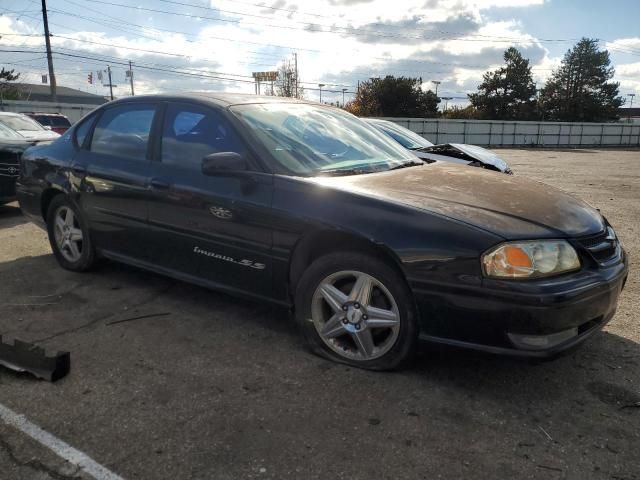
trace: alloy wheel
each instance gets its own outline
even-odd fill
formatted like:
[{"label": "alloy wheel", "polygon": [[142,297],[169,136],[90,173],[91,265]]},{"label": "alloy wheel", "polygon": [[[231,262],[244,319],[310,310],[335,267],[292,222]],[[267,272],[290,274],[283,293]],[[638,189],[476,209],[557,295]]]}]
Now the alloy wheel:
[{"label": "alloy wheel", "polygon": [[66,260],[73,263],[77,262],[80,258],[82,254],[83,242],[83,234],[76,216],[72,209],[66,206],[62,206],[55,212],[54,235],[57,247]]},{"label": "alloy wheel", "polygon": [[397,304],[390,292],[379,280],[363,272],[351,271],[341,271],[328,276],[320,282],[313,295],[311,312],[313,322],[317,332],[327,346],[340,355],[349,359],[364,361],[378,358],[389,352],[397,340],[400,329],[400,316]]}]

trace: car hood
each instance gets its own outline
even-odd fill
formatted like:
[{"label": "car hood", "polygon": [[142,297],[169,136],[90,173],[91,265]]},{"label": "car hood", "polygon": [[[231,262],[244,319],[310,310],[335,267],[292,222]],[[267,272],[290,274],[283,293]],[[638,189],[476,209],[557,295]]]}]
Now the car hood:
[{"label": "car hood", "polygon": [[378,173],[336,177],[315,177],[312,181],[327,186],[382,199],[427,211],[469,224],[501,236],[506,239],[525,239],[578,237],[599,233],[605,228],[603,219],[599,212],[584,202],[564,192],[547,185],[524,178],[497,174],[495,172],[443,163],[419,166]]},{"label": "car hood", "polygon": [[474,162],[479,162],[485,165],[491,166],[503,173],[510,172],[509,164],[493,152],[489,150],[475,145],[451,143],[449,144],[441,144],[423,148],[414,152],[419,158],[426,159],[437,160],[468,164]]}]

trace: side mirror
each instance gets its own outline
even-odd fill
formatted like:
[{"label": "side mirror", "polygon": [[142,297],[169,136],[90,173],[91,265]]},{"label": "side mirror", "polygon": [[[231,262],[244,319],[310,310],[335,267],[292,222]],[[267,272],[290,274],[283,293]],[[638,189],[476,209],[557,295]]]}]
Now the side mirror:
[{"label": "side mirror", "polygon": [[50,126],[43,126],[44,129],[50,131],[52,130],[52,127]]},{"label": "side mirror", "polygon": [[209,176],[222,175],[236,174],[247,170],[247,163],[245,159],[241,154],[234,152],[220,152],[210,154],[204,157],[202,161],[202,173]]}]

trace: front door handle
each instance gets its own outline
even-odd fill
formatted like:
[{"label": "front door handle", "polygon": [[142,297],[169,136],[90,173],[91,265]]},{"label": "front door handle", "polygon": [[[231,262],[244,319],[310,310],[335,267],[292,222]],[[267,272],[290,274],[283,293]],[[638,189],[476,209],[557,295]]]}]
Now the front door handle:
[{"label": "front door handle", "polygon": [[80,177],[86,175],[87,171],[86,167],[82,165],[78,164],[71,166],[72,171],[75,175]]},{"label": "front door handle", "polygon": [[150,185],[152,188],[159,189],[167,189],[170,187],[170,183],[166,180],[161,178],[152,178],[150,181]]}]

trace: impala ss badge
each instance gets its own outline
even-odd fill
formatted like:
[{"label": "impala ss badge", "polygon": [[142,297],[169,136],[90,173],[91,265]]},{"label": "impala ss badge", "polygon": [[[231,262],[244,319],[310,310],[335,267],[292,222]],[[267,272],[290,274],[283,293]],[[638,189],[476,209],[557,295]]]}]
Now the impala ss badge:
[{"label": "impala ss badge", "polygon": [[223,219],[230,219],[233,217],[233,213],[229,210],[228,209],[221,207],[213,206],[208,209],[210,213],[218,218]]},{"label": "impala ss badge", "polygon": [[239,265],[259,270],[264,270],[266,266],[265,264],[252,261],[247,259],[237,260],[232,257],[227,256],[213,252],[208,251],[195,246],[192,252],[202,255],[225,261]]}]

